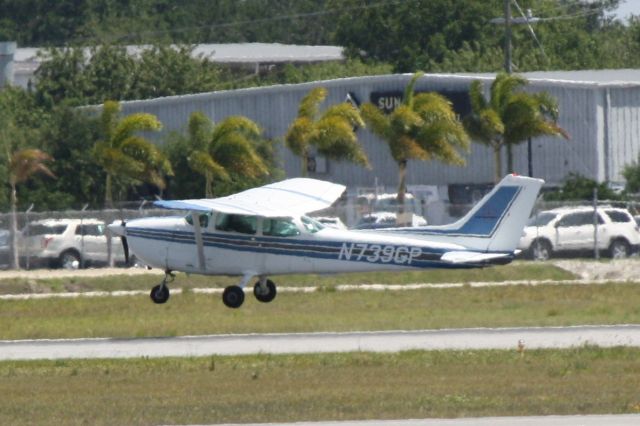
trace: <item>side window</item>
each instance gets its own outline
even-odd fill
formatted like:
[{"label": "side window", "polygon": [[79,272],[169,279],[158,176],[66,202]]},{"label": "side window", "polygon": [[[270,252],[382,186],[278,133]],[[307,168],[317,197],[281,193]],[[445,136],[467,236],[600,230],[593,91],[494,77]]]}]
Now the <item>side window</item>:
[{"label": "side window", "polygon": [[630,215],[625,212],[616,210],[607,210],[606,213],[608,215],[612,222],[617,223],[627,223],[632,222],[632,217],[631,219]]},{"label": "side window", "polygon": [[564,216],[558,223],[558,227],[570,227],[575,226],[579,223],[579,218],[577,213],[572,213]]},{"label": "side window", "polygon": [[282,237],[295,236],[301,234],[297,227],[292,220],[287,218],[283,219],[279,218],[264,218],[263,221],[263,235],[270,236],[278,236]]},{"label": "side window", "polygon": [[103,235],[103,225],[98,225],[93,224],[89,225],[80,225],[76,227],[75,233],[76,235],[87,236],[99,236]]},{"label": "side window", "polygon": [[[198,215],[199,223],[201,228],[207,228],[209,223],[209,214],[204,213],[206,214],[200,214]],[[186,222],[193,226],[193,219],[191,213],[189,213],[185,218]]]},{"label": "side window", "polygon": [[231,214],[225,214],[219,213],[216,218],[216,229],[219,230],[229,232],[236,232],[246,234],[255,234],[257,227],[257,216],[250,216]]}]

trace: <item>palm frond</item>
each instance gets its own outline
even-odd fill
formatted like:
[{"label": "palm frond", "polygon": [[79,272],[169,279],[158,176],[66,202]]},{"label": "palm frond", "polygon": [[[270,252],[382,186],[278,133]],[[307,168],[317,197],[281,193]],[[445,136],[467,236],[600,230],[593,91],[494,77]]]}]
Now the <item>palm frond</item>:
[{"label": "palm frond", "polygon": [[469,91],[470,101],[472,111],[476,112],[481,111],[487,108],[487,101],[484,95],[482,82],[479,80],[474,80],[471,84]]},{"label": "palm frond", "polygon": [[366,103],[361,106],[361,114],[363,118],[373,132],[385,140],[388,139],[391,134],[391,125],[389,116],[385,115],[381,110],[371,103]]},{"label": "palm frond", "polygon": [[422,77],[425,74],[422,72],[416,72],[412,77],[410,81],[406,87],[403,95],[403,99],[402,104],[406,106],[412,107],[414,98],[414,89],[418,79]]},{"label": "palm frond", "polygon": [[232,133],[238,133],[243,135],[243,137],[251,139],[256,139],[260,137],[261,131],[260,127],[254,122],[246,117],[238,116],[230,116],[218,123],[214,128],[211,138],[212,147],[219,141],[225,138]]},{"label": "palm frond", "polygon": [[217,162],[205,151],[193,151],[188,158],[188,163],[191,169],[204,176],[210,175],[213,178],[219,179],[227,181],[230,179],[228,174],[224,167]]},{"label": "palm frond", "polygon": [[365,127],[365,124],[363,120],[359,110],[350,103],[341,103],[332,106],[327,109],[323,115],[321,119],[329,117],[336,116],[341,118],[349,122],[352,127],[359,128]]},{"label": "palm frond", "polygon": [[37,173],[41,173],[53,178],[57,177],[53,173],[44,163],[48,161],[53,161],[52,157],[46,153],[38,149],[22,149],[11,154],[9,160],[8,169],[10,182],[15,185],[15,184],[24,182]]},{"label": "palm frond", "polygon": [[319,106],[326,98],[327,94],[327,90],[322,87],[318,87],[313,89],[301,100],[298,112],[298,117],[304,117],[312,120],[318,115],[319,111]]},{"label": "palm frond", "polygon": [[188,129],[189,141],[192,149],[204,150],[209,141],[213,130],[213,123],[206,115],[199,111],[195,111],[190,115],[188,123]]},{"label": "palm frond", "polygon": [[285,136],[285,144],[295,155],[300,156],[306,155],[309,144],[309,140],[313,131],[313,122],[306,117],[299,117],[292,123]]},{"label": "palm frond", "polygon": [[252,143],[242,135],[237,133],[232,133],[218,143],[215,148],[215,151],[211,153],[218,163],[227,169],[251,177],[257,177],[268,174],[268,168],[264,162],[257,154]]},{"label": "palm frond", "polygon": [[319,153],[333,160],[346,160],[365,167],[369,167],[369,163],[365,153],[358,141],[349,122],[344,120],[339,117],[327,117],[317,123],[316,130],[311,138],[310,143],[317,146]]},{"label": "palm frond", "polygon": [[112,139],[112,146],[117,147],[121,144],[129,137],[136,132],[143,131],[156,131],[161,129],[162,125],[155,115],[146,113],[135,113],[125,117],[116,125]]},{"label": "palm frond", "polygon": [[115,101],[109,100],[104,102],[100,118],[101,126],[101,131],[104,136],[105,140],[110,140],[115,131],[118,119],[118,116],[121,110],[120,104]]}]

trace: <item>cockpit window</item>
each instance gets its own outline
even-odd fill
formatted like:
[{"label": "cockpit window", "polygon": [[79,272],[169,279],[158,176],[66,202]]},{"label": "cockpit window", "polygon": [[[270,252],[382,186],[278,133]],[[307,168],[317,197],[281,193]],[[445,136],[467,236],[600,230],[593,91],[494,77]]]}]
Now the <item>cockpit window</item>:
[{"label": "cockpit window", "polygon": [[282,237],[295,236],[301,234],[294,222],[289,218],[264,218],[263,221],[263,235],[270,236],[278,236]]},{"label": "cockpit window", "polygon": [[311,233],[315,233],[325,228],[325,226],[319,222],[311,218],[306,216],[301,216],[301,220],[307,231]]},{"label": "cockpit window", "polygon": [[253,216],[232,214],[225,214],[219,213],[216,217],[216,229],[222,231],[243,233],[244,234],[255,234],[257,229],[257,217]]},{"label": "cockpit window", "polygon": [[[202,228],[206,228],[208,227],[209,219],[210,214],[199,214],[198,216],[201,229]],[[191,225],[193,226],[193,217],[191,213],[189,213],[185,218],[186,222]]]}]

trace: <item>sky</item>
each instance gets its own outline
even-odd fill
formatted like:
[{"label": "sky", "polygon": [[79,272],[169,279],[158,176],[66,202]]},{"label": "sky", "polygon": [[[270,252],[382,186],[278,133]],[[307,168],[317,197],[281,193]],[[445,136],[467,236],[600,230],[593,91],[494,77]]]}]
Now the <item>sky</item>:
[{"label": "sky", "polygon": [[618,8],[615,12],[618,18],[622,18],[623,19],[627,17],[631,14],[640,15],[640,0],[622,0]]}]

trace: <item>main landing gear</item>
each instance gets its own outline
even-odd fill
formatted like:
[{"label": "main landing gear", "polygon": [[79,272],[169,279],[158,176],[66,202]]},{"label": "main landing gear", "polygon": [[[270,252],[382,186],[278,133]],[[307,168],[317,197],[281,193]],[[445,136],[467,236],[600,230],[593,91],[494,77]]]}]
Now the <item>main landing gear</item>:
[{"label": "main landing gear", "polygon": [[153,287],[151,291],[150,296],[153,302],[157,304],[163,304],[167,302],[170,296],[170,292],[167,285],[175,279],[175,275],[169,270],[165,270],[165,275],[161,283]]},{"label": "main landing gear", "polygon": [[[243,303],[245,298],[245,294],[243,289],[251,279],[253,275],[244,276],[240,284],[226,287],[222,296],[223,303],[230,308],[239,308]],[[276,296],[277,292],[275,283],[264,276],[260,276],[258,281],[254,284],[253,292],[256,299],[261,302],[266,303],[271,302]],[[150,294],[152,301],[157,304],[163,304],[167,302],[170,296],[168,284],[174,280],[175,276],[171,270],[166,270],[165,275],[161,283],[153,287]]]},{"label": "main landing gear", "polygon": [[[245,296],[243,289],[252,277],[253,276],[245,276],[239,285],[228,286],[223,293],[223,303],[230,308],[238,308],[243,304]],[[254,286],[254,295],[258,301],[265,303],[271,302],[276,296],[276,286],[274,282],[263,276],[261,276]]]}]

